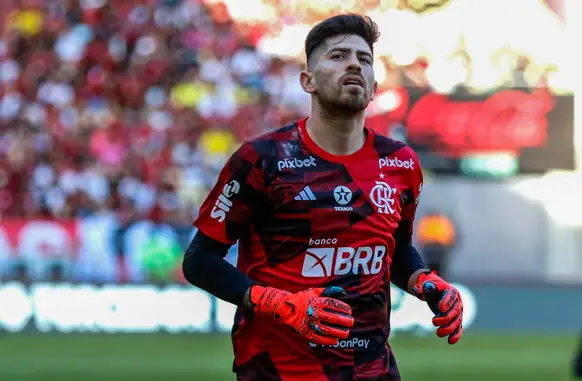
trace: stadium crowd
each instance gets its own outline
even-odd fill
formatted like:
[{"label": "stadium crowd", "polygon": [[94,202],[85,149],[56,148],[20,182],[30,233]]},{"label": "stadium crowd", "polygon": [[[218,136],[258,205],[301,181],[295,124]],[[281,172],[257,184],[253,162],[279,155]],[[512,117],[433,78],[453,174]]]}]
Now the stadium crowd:
[{"label": "stadium crowd", "polygon": [[[1,135],[0,208],[4,216],[83,216],[104,208],[118,210],[122,216],[134,213],[191,221],[199,203],[225,159],[240,141],[302,116],[309,107],[296,79],[302,66],[295,58],[270,56],[256,46],[263,44],[263,35],[293,22],[288,19],[277,24],[235,22],[223,3],[186,0],[127,1],[115,0],[83,0],[59,1],[24,0],[1,2],[0,7],[0,121]],[[383,89],[414,85],[427,86],[427,61],[421,58],[399,68],[383,55],[379,61]],[[311,2],[264,2],[265,6],[280,3],[267,21],[296,15],[315,22],[334,10],[333,1],[325,7]],[[353,6],[353,10],[375,9],[387,2],[365,1]],[[517,57],[522,68],[529,63],[525,57]]]},{"label": "stadium crowd", "polygon": [[10,1],[0,4],[3,35],[0,44],[0,123],[2,130],[2,186],[1,208],[4,215],[32,217],[42,215],[61,217],[80,217],[105,208],[119,211],[121,216],[136,213],[154,218],[167,217],[191,222],[197,203],[238,140],[260,132],[268,125],[278,125],[297,116],[296,94],[269,93],[268,89],[280,88],[274,83],[287,80],[295,68],[280,60],[265,61],[253,48],[251,40],[232,27],[232,21],[219,12],[207,8],[198,2],[161,1],[152,6],[140,1],[23,1],[18,8]]},{"label": "stadium crowd", "polygon": [[[0,4],[0,207],[2,217],[45,218],[73,218],[113,212],[121,227],[142,218],[189,226],[221,167],[240,142],[308,114],[308,98],[297,83],[303,60],[296,54],[282,54],[280,50],[296,51],[295,46],[302,47],[304,36],[287,37],[302,30],[298,23],[311,24],[334,12],[349,10],[377,14],[381,22],[397,25],[415,20],[415,8],[422,8],[422,1],[390,1],[370,0],[359,2],[339,2],[283,1],[255,0],[248,2],[185,0],[2,0]],[[388,94],[405,85],[445,89],[472,80],[475,89],[503,85],[527,86],[538,81],[549,65],[510,48],[492,64],[478,66],[479,60],[498,48],[480,45],[467,31],[464,50],[437,43],[439,54],[410,52],[411,43],[395,44],[388,32],[380,47],[376,67],[381,92]],[[369,106],[372,114],[391,110],[394,97],[386,96]]]}]

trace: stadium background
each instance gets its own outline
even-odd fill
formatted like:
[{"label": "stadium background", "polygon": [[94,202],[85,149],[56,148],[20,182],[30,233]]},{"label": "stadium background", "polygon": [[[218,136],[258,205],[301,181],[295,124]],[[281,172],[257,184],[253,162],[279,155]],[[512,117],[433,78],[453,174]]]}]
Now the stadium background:
[{"label": "stadium background", "polygon": [[[183,250],[193,233],[191,222],[223,163],[241,141],[308,114],[309,105],[298,84],[303,40],[312,23],[343,10],[367,13],[379,23],[383,36],[376,49],[376,71],[381,91],[368,111],[368,124],[379,131],[406,141],[419,150],[426,176],[420,215],[432,210],[444,211],[457,223],[460,239],[450,263],[450,278],[465,290],[468,328],[462,344],[450,348],[432,335],[427,308],[394,289],[394,346],[406,380],[569,380],[570,364],[582,319],[582,178],[579,167],[582,133],[574,112],[580,110],[577,46],[582,8],[576,0],[355,1],[77,0],[3,0],[0,4],[0,331],[0,380],[232,380],[228,329],[233,309],[184,283],[179,269]],[[498,99],[497,108],[486,107],[491,99]],[[236,262],[235,246],[227,259]]]}]

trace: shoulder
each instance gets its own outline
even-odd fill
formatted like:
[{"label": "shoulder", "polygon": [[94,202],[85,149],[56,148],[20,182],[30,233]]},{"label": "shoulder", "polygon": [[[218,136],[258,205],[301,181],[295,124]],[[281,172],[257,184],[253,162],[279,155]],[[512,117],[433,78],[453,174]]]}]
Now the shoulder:
[{"label": "shoulder", "polygon": [[418,163],[418,156],[414,149],[413,149],[408,145],[400,141],[392,139],[388,137],[379,134],[371,130],[374,135],[374,141],[373,146],[378,155],[380,159],[390,157],[393,159],[397,157],[400,160],[411,160],[415,163]]},{"label": "shoulder", "polygon": [[267,172],[269,168],[273,167],[281,155],[287,155],[291,156],[300,150],[300,142],[299,131],[297,127],[297,123],[292,123],[256,137],[252,139],[244,141],[232,156],[230,161],[241,162],[247,162]]},{"label": "shoulder", "polygon": [[247,143],[258,149],[265,148],[273,144],[276,144],[282,142],[299,141],[300,138],[297,123],[294,123],[281,127],[259,136],[253,139],[248,141]]},{"label": "shoulder", "polygon": [[237,154],[241,155],[248,159],[252,158],[256,161],[266,162],[272,160],[277,159],[281,150],[288,151],[290,155],[294,149],[299,149],[300,143],[300,137],[296,122],[279,128],[242,143],[241,147],[237,150]]}]

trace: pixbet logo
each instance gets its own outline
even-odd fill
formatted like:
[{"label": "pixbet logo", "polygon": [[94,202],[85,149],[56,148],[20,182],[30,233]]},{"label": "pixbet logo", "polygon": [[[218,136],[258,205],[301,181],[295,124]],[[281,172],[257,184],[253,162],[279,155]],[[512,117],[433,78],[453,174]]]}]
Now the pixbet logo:
[{"label": "pixbet logo", "polygon": [[234,180],[225,185],[222,193],[217,199],[213,208],[211,212],[211,217],[218,220],[220,222],[224,221],[233,204],[230,198],[234,195],[239,193],[240,189],[240,185],[238,181]]},{"label": "pixbet logo", "polygon": [[414,168],[414,161],[411,159],[406,160],[402,161],[398,157],[394,158],[390,158],[386,157],[387,158],[380,158],[379,161],[379,167],[380,169],[384,167],[395,168],[403,168],[413,170]]},{"label": "pixbet logo", "polygon": [[379,245],[377,246],[363,246],[355,248],[351,247],[340,247],[308,248],[306,251],[302,271],[303,276],[309,278],[326,277],[334,275],[345,275],[350,273],[357,274],[373,275],[378,274],[382,270],[384,259],[386,252],[386,246]]},{"label": "pixbet logo", "polygon": [[282,169],[291,168],[298,168],[316,166],[316,163],[314,157],[310,156],[309,158],[301,160],[296,159],[298,158],[280,160],[277,163],[278,170],[281,171]]},{"label": "pixbet logo", "polygon": [[354,338],[346,340],[339,340],[338,344],[332,345],[321,345],[309,342],[310,347],[315,348],[340,348],[344,349],[363,348],[368,348],[369,342],[370,344],[370,339],[365,339]]}]

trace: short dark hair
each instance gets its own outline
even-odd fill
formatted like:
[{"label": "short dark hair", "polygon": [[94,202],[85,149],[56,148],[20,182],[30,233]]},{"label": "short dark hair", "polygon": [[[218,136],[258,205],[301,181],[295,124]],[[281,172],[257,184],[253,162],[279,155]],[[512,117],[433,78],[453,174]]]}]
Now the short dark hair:
[{"label": "short dark hair", "polygon": [[324,20],[311,29],[305,40],[305,52],[308,63],[313,51],[324,43],[329,38],[340,35],[357,35],[363,38],[367,42],[373,54],[373,46],[380,36],[377,24],[368,16],[358,14],[348,13],[334,16]]}]

